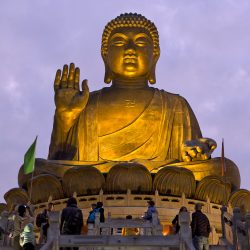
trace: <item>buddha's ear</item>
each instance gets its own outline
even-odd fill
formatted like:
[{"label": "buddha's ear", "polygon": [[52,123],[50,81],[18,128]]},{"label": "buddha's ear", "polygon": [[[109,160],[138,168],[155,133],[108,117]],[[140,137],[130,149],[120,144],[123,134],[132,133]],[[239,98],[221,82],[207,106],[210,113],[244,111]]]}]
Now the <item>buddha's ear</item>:
[{"label": "buddha's ear", "polygon": [[156,64],[154,64],[151,68],[151,69],[148,76],[148,80],[150,84],[155,84],[156,80],[155,72]]},{"label": "buddha's ear", "polygon": [[156,73],[155,75],[156,64],[159,58],[159,55],[155,55],[154,58],[154,62],[151,68],[148,76],[148,80],[150,84],[155,84],[156,82]]},{"label": "buddha's ear", "polygon": [[104,81],[106,84],[110,84],[110,83],[112,80],[112,73],[107,63],[104,61],[105,65],[105,72]]}]

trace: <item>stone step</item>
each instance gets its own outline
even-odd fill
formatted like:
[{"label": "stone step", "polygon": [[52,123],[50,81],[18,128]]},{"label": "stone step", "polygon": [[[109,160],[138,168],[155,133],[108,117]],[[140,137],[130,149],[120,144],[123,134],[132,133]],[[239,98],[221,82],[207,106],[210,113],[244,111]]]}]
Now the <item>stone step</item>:
[{"label": "stone step", "polygon": [[209,249],[212,250],[226,250],[229,248],[227,246],[219,245],[210,245]]},{"label": "stone step", "polygon": [[[122,246],[123,247],[119,247],[120,250],[178,250],[181,248],[177,247],[148,247],[142,246],[144,247],[137,247],[139,246],[135,247],[131,246],[126,247]],[[117,250],[118,248],[113,246],[114,247],[101,247],[91,248],[79,247],[79,250]]]}]

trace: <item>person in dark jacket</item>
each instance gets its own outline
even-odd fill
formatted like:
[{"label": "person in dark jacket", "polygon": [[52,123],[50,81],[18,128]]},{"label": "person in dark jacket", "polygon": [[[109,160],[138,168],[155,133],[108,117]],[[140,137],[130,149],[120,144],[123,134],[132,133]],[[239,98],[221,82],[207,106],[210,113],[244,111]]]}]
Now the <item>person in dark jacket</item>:
[{"label": "person in dark jacket", "polygon": [[100,221],[101,223],[105,221],[104,211],[103,204],[102,202],[97,202],[96,211],[100,213]]},{"label": "person in dark jacket", "polygon": [[204,213],[201,212],[202,206],[202,204],[198,203],[195,206],[195,211],[192,215],[191,230],[192,228],[192,236],[195,249],[200,250],[208,250],[209,248],[209,244],[208,239],[210,231],[210,225],[209,221],[207,217]]},{"label": "person in dark jacket", "polygon": [[36,222],[37,227],[41,228],[40,229],[40,235],[39,242],[40,244],[45,243],[46,243],[47,239],[47,234],[49,226],[49,213],[54,210],[54,205],[53,203],[49,203],[48,206],[48,208],[43,210],[43,212],[37,215]]},{"label": "person in dark jacket", "polygon": [[[180,229],[179,220],[179,214],[177,214],[174,219],[173,218],[172,224],[175,228],[175,234],[176,234],[178,233]],[[179,213],[183,212],[187,212],[187,208],[184,206],[182,206],[179,211]]]},{"label": "person in dark jacket", "polygon": [[[82,212],[77,206],[77,200],[73,197],[72,197],[68,199],[67,203],[67,207],[63,209],[61,216],[60,230],[61,234],[73,235],[77,235],[81,234],[81,232],[83,225],[83,216]],[[75,247],[72,249],[76,250],[79,248]],[[68,250],[72,248],[66,248]]]}]

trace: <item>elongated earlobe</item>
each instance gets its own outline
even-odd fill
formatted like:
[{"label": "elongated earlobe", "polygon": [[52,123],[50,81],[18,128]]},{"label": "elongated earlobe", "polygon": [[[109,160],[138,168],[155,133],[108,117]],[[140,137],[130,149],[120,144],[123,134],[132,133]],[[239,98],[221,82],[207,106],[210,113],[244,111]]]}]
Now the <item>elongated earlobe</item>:
[{"label": "elongated earlobe", "polygon": [[112,74],[109,68],[106,64],[105,62],[105,72],[104,81],[106,84],[110,84],[112,80]]},{"label": "elongated earlobe", "polygon": [[155,84],[156,83],[156,79],[155,72],[156,65],[154,64],[151,69],[148,76],[148,80],[150,84]]},{"label": "elongated earlobe", "polygon": [[156,65],[160,55],[160,49],[159,47],[156,54],[154,54],[154,62],[152,66],[148,75],[148,80],[150,84],[155,84],[156,82],[156,75],[155,73]]}]

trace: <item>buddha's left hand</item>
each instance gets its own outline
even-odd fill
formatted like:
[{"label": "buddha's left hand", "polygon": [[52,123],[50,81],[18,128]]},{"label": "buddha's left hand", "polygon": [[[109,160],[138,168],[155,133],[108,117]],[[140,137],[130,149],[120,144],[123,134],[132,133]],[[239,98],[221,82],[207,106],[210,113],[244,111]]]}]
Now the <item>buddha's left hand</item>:
[{"label": "buddha's left hand", "polygon": [[195,161],[206,160],[210,158],[212,153],[217,146],[217,144],[213,139],[207,138],[200,138],[198,139],[186,141],[182,144],[181,148],[182,158],[185,162]]}]

